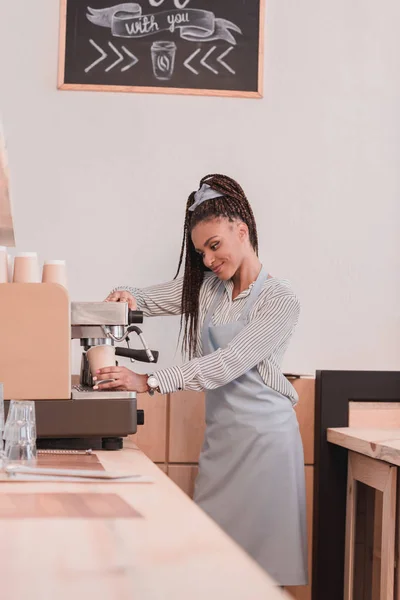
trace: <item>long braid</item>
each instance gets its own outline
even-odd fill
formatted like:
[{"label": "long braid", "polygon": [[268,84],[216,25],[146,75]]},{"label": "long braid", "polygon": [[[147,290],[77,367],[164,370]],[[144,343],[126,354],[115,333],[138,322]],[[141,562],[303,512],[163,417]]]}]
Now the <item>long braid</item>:
[{"label": "long braid", "polygon": [[188,209],[194,201],[194,192],[192,192],[189,197],[187,203],[185,215],[184,227],[183,236],[180,254],[177,271],[175,277],[175,279],[178,275],[183,261],[184,252],[188,235],[190,216]]},{"label": "long braid", "polygon": [[257,230],[253,212],[242,188],[236,181],[224,175],[212,174],[201,178],[200,186],[205,183],[215,190],[219,192],[224,196],[209,200],[200,205],[193,211],[189,211],[189,207],[194,203],[194,191],[187,200],[182,245],[175,279],[178,275],[185,255],[184,275],[181,306],[181,330],[184,321],[183,341],[182,346],[183,352],[187,353],[190,359],[195,355],[197,347],[198,321],[199,311],[199,296],[206,268],[200,255],[196,252],[191,237],[191,231],[199,222],[220,217],[224,217],[231,220],[239,219],[248,225],[250,243],[258,255],[258,241]]}]

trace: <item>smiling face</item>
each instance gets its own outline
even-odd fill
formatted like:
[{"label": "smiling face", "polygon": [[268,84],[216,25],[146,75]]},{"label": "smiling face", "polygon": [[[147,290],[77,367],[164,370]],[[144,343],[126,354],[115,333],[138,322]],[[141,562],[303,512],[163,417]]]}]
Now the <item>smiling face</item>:
[{"label": "smiling face", "polygon": [[191,233],[192,241],[197,252],[202,256],[204,265],[211,270],[222,280],[226,280],[231,279],[238,270],[246,257],[253,251],[249,241],[248,228],[246,224],[239,220],[230,221],[228,218],[222,217],[212,219],[199,222],[193,229]]}]

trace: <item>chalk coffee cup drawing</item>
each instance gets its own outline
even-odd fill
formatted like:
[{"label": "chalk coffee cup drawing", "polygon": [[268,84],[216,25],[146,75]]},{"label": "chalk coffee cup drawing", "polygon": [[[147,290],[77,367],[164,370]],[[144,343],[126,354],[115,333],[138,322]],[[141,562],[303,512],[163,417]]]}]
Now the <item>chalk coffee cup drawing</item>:
[{"label": "chalk coffee cup drawing", "polygon": [[64,260],[49,260],[44,262],[42,274],[42,283],[57,283],[67,288],[66,264]]},{"label": "chalk coffee cup drawing", "polygon": [[176,45],[174,42],[166,41],[155,41],[151,47],[151,53],[154,76],[160,80],[168,80],[172,77],[174,70],[176,50]]},{"label": "chalk coffee cup drawing", "polygon": [[37,254],[36,252],[26,252],[17,254],[14,259],[13,282],[16,283],[39,283],[39,268]]},{"label": "chalk coffee cup drawing", "polygon": [[101,345],[97,346],[93,346],[87,350],[86,354],[89,364],[92,377],[96,376],[99,380],[95,382],[97,386],[102,380],[96,375],[96,371],[102,368],[115,366],[115,350],[114,346],[108,345]]}]

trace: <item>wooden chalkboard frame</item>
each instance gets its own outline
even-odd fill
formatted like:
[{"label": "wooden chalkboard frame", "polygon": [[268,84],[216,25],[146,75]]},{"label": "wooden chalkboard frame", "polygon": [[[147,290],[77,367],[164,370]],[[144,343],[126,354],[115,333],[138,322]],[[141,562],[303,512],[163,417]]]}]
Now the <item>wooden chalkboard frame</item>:
[{"label": "wooden chalkboard frame", "polygon": [[67,6],[68,0],[61,0],[60,11],[59,45],[58,82],[58,89],[64,90],[81,91],[119,92],[136,93],[148,93],[171,94],[215,96],[241,98],[263,98],[263,92],[264,47],[264,30],[265,0],[259,0],[260,11],[259,16],[258,64],[258,74],[257,91],[205,89],[154,87],[147,86],[143,87],[138,86],[79,84],[65,82],[65,66],[67,15]]}]

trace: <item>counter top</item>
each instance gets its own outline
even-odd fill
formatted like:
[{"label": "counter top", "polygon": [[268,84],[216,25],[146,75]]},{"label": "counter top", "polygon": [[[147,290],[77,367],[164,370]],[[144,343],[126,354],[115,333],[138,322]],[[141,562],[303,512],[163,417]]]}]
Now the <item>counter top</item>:
[{"label": "counter top", "polygon": [[400,429],[361,428],[349,427],[327,429],[327,440],[332,443],[373,458],[381,460],[395,465],[400,466]]},{"label": "counter top", "polygon": [[91,600],[222,600],[279,600],[286,596],[260,567],[251,559],[153,463],[137,448],[132,446],[116,452],[95,452],[105,470],[146,475],[153,477],[153,483],[43,482],[0,481],[0,596],[8,600]]}]

